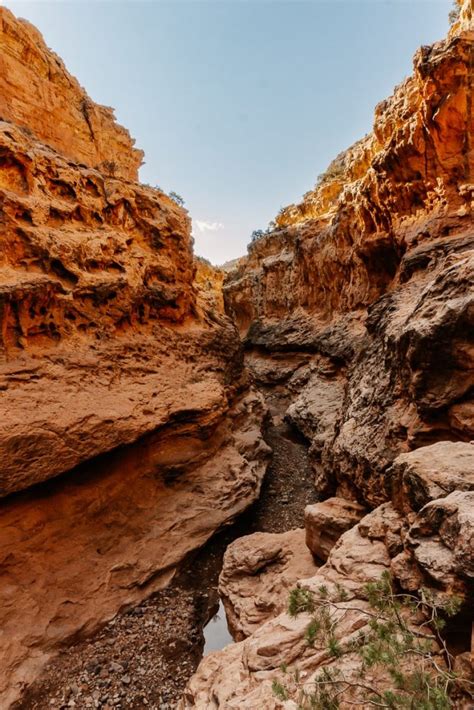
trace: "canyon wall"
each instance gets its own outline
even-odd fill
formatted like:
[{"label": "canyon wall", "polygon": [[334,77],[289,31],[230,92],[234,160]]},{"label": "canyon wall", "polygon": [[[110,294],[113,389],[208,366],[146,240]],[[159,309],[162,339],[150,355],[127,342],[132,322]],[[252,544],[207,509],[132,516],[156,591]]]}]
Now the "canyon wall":
[{"label": "canyon wall", "polygon": [[[249,254],[228,277],[225,286],[226,309],[235,318],[248,350],[256,354],[302,352],[312,355],[312,367],[291,380],[300,397],[288,414],[311,441],[319,487],[346,487],[363,502],[375,505],[389,498],[382,475],[397,454],[443,439],[469,441],[474,431],[474,327],[474,242],[472,228],[474,151],[472,144],[474,128],[471,104],[474,40],[473,30],[458,27],[447,40],[419,50],[414,57],[414,75],[397,87],[393,95],[376,107],[373,132],[337,158],[301,203],[284,208],[276,218],[277,228],[249,246]],[[329,417],[320,417],[330,398],[334,404]]]},{"label": "canyon wall", "polygon": [[111,110],[95,105],[33,27],[0,7],[0,383],[2,410],[0,426],[0,669],[0,706],[9,707],[61,646],[82,637],[169,582],[180,562],[257,498],[269,453],[260,433],[265,407],[261,397],[248,388],[237,330],[223,310],[220,273],[193,258],[189,214],[162,192],[136,182],[141,156],[127,132],[115,123]]},{"label": "canyon wall", "polygon": [[91,100],[74,77],[69,74],[60,58],[49,49],[37,29],[25,20],[18,21],[9,11],[3,8],[0,17],[0,119],[17,124],[62,155],[86,166],[95,168],[106,174],[132,181],[138,180],[138,170],[143,160],[143,152],[134,148],[134,142],[126,129],[116,123],[112,109],[98,105]]},{"label": "canyon wall", "polygon": [[[472,682],[458,685],[448,706],[461,709],[472,707],[473,655],[471,633],[474,592],[474,446],[474,287],[473,170],[474,166],[472,96],[474,50],[473,1],[466,0],[446,40],[416,52],[413,75],[399,86],[391,97],[377,106],[373,132],[337,157],[301,203],[284,208],[275,219],[276,226],[249,246],[248,254],[230,272],[223,287],[227,311],[235,319],[244,342],[248,366],[262,391],[284,391],[290,400],[285,417],[304,435],[310,448],[317,490],[324,500],[305,509],[306,543],[321,567],[311,575],[291,584],[314,595],[316,610],[324,592],[331,601],[330,624],[340,650],[333,654],[323,634],[314,629],[310,642],[311,612],[289,615],[277,591],[290,586],[288,577],[268,579],[253,563],[263,558],[261,538],[252,534],[227,551],[220,585],[236,643],[206,657],[189,683],[179,707],[183,710],[329,707],[332,693],[318,703],[308,695],[318,687],[337,689],[334,708],[367,707],[372,696],[357,685],[360,660],[354,646],[371,625],[367,583],[377,583],[385,572],[397,592],[420,593],[424,588],[440,605],[458,595],[461,605],[446,634],[455,672]],[[380,665],[362,667],[364,683],[380,692],[401,690]],[[430,649],[440,670],[448,661],[437,638]],[[289,555],[302,555],[303,536],[296,530]],[[272,547],[289,543],[284,536],[276,536]]]}]

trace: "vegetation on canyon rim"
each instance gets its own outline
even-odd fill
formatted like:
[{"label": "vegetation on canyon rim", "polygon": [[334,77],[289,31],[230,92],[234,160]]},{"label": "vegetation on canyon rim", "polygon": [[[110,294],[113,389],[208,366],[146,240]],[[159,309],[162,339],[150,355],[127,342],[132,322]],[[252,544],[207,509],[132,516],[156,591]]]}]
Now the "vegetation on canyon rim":
[{"label": "vegetation on canyon rim", "polygon": [[[302,613],[309,613],[311,618],[306,629],[305,638],[308,645],[325,651],[330,659],[336,659],[346,654],[354,654],[355,661],[352,672],[348,674],[337,668],[323,666],[315,677],[305,683],[298,668],[292,675],[285,666],[281,669],[288,679],[285,683],[275,680],[272,687],[276,697],[282,701],[293,700],[299,710],[336,710],[343,704],[370,706],[389,709],[406,708],[413,710],[444,710],[452,707],[451,696],[459,684],[469,682],[458,677],[453,670],[454,660],[442,635],[448,617],[454,616],[460,611],[461,600],[454,596],[439,602],[430,590],[422,588],[418,595],[395,593],[389,573],[385,572],[379,581],[365,585],[366,608],[356,602],[352,602],[343,586],[336,584],[333,593],[325,586],[320,586],[317,593],[298,585],[289,595],[288,613],[293,618]],[[337,630],[347,613],[355,610],[366,620],[365,629],[353,634],[344,644],[339,641]]]},{"label": "vegetation on canyon rim", "polygon": [[451,25],[453,24],[459,19],[462,0],[453,0],[453,5],[452,9],[449,14],[449,21]]}]

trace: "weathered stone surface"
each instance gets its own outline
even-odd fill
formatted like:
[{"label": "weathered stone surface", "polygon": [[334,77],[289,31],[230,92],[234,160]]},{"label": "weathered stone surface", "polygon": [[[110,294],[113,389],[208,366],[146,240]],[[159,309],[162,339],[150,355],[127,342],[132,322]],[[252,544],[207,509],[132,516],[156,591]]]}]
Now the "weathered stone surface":
[{"label": "weathered stone surface", "polygon": [[[290,366],[272,381],[294,397],[286,414],[312,444],[318,485],[326,489],[331,483],[338,496],[353,499],[375,510],[340,537],[316,575],[299,583],[315,591],[341,585],[348,595],[347,608],[341,603],[338,637],[348,641],[367,624],[364,585],[387,570],[403,589],[416,592],[426,585],[437,595],[461,594],[466,609],[472,606],[472,446],[468,443],[474,436],[474,255],[473,220],[474,118],[471,107],[474,42],[472,0],[464,0],[460,18],[444,41],[416,52],[413,75],[397,87],[392,97],[377,106],[373,133],[336,158],[316,188],[278,215],[275,230],[250,245],[248,256],[230,269],[224,287],[226,310],[235,318],[249,353],[249,362],[259,381],[270,381],[272,353],[311,356],[300,362],[292,375]],[[329,657],[327,649],[308,645],[303,638],[310,616],[300,615],[294,620],[284,613],[266,622],[246,639],[204,659],[188,686],[179,710],[194,708],[237,709],[296,707],[276,700],[271,688],[274,679],[286,682],[280,666],[298,667],[303,681],[310,683],[318,669],[340,667],[350,679],[356,661],[349,652],[337,661]],[[359,707],[365,706],[357,694],[351,700]]]},{"label": "weathered stone surface", "polygon": [[[327,649],[319,645],[309,646],[305,640],[305,632],[310,619],[307,613],[292,619],[287,613],[282,613],[261,626],[247,639],[206,657],[189,683],[182,700],[178,706],[179,710],[195,708],[254,710],[258,706],[269,710],[285,706],[276,699],[271,686],[274,679],[287,681],[280,670],[282,666],[292,667],[297,663],[302,679],[309,681],[322,665],[334,666],[340,663],[348,678],[357,665],[353,654],[344,655],[342,661],[332,660]],[[369,608],[363,590],[367,581],[379,579],[382,573],[390,565],[390,556],[383,541],[361,535],[357,526],[344,534],[331,552],[327,562],[313,577],[304,580],[299,583],[317,593],[320,586],[325,585],[330,595],[337,584],[343,586],[347,594],[347,600],[339,604],[337,613],[338,621],[335,631],[339,640],[349,640],[366,627],[369,617],[363,612]],[[364,518],[365,528],[380,527],[380,520],[385,520],[385,526],[391,529],[398,516],[388,505]]]},{"label": "weathered stone surface", "polygon": [[432,501],[424,506],[417,515],[408,532],[407,545],[419,567],[436,585],[449,592],[466,592],[467,582],[471,584],[474,577],[474,492],[454,491],[444,498]]},{"label": "weathered stone surface", "polygon": [[66,643],[88,635],[123,609],[136,603],[167,584],[185,555],[204,543],[214,532],[241,512],[258,496],[268,457],[268,448],[262,440],[260,426],[265,412],[261,397],[251,393],[238,401],[221,423],[206,418],[205,412],[193,422],[185,419],[163,428],[132,445],[103,456],[51,482],[40,490],[36,488],[0,502],[0,626],[3,640],[0,646],[0,706],[6,708],[38,674],[46,662]]},{"label": "weathered stone surface", "polygon": [[364,515],[365,511],[364,507],[355,502],[336,497],[305,507],[305,542],[310,551],[320,560],[325,562],[330,552],[342,534],[357,524]]},{"label": "weathered stone surface", "polygon": [[311,442],[310,453],[313,467],[315,474],[315,486],[322,495],[334,491],[337,482],[328,474],[330,470],[326,461],[327,453],[331,448],[336,435],[336,426],[341,407],[344,401],[345,387],[345,380],[341,377],[337,377],[316,371],[311,376],[297,397],[288,408],[287,417],[305,436]]},{"label": "weathered stone surface", "polygon": [[93,456],[132,441],[186,412],[207,410],[216,419],[228,409],[227,384],[239,382],[241,364],[240,347],[233,327],[223,314],[219,303],[205,302],[193,285],[194,269],[188,216],[165,195],[149,188],[102,176],[96,171],[73,165],[6,122],[0,124],[0,143],[3,147],[0,179],[2,195],[2,252],[0,256],[0,316],[1,326],[0,377],[5,413],[0,426],[0,494],[4,495],[60,473]]},{"label": "weathered stone surface", "polygon": [[258,495],[269,451],[260,434],[266,411],[262,398],[248,388],[238,333],[222,309],[221,272],[193,258],[189,215],[163,192],[134,182],[141,157],[127,132],[115,124],[111,110],[94,105],[33,28],[0,7],[0,385],[2,408],[0,427],[0,632],[0,706],[7,709],[61,647],[95,630],[122,609],[136,603],[167,583],[184,557],[247,507]]},{"label": "weathered stone surface", "polygon": [[445,441],[421,448],[397,457],[390,470],[393,499],[402,512],[418,511],[429,502],[447,495],[455,490],[466,491],[474,491],[474,445],[466,443]]},{"label": "weathered stone surface", "polygon": [[[365,589],[366,582],[380,579],[383,572],[390,569],[395,578],[409,591],[415,591],[435,580],[435,592],[459,593],[469,600],[469,587],[458,582],[472,578],[473,527],[472,522],[472,493],[455,492],[443,499],[431,502],[421,510],[407,535],[407,522],[390,503],[383,504],[361,520],[359,524],[343,534],[330,553],[327,561],[312,578],[300,580],[299,584],[317,594],[323,584],[329,597],[334,593],[337,599],[341,586],[348,597],[337,604],[332,617],[336,624],[333,630],[343,647],[367,627],[370,618]],[[291,683],[291,674],[281,672],[281,667],[298,668],[301,680],[309,684],[321,667],[341,670],[349,680],[360,664],[355,654],[346,651],[338,660],[330,656],[327,646],[318,642],[310,646],[304,638],[311,616],[305,613],[294,618],[282,613],[261,626],[247,639],[205,658],[192,678],[179,706],[179,710],[194,708],[241,708],[249,710],[254,707],[275,708],[294,708],[279,702],[272,691],[272,682],[276,679],[285,684]],[[383,682],[383,677],[366,669],[366,679],[369,685],[376,679]],[[348,699],[363,705],[362,697],[356,694]],[[386,678],[387,687],[391,687],[391,680]]]},{"label": "weathered stone surface", "polygon": [[373,133],[338,157],[316,188],[305,195],[301,204],[284,209],[276,219],[277,229],[250,245],[249,252],[228,274],[224,288],[227,311],[234,316],[249,349],[271,352],[279,350],[319,353],[329,358],[338,369],[330,378],[315,379],[289,409],[313,445],[316,484],[330,493],[336,491],[376,506],[389,498],[384,473],[398,454],[442,440],[469,441],[474,435],[472,386],[474,381],[474,240],[471,232],[474,154],[469,148],[474,132],[473,116],[469,106],[474,35],[467,27],[472,10],[463,8],[463,20],[444,42],[420,49],[414,58],[414,75],[397,87],[393,95],[376,108]]},{"label": "weathered stone surface", "polygon": [[241,640],[251,634],[266,621],[286,609],[289,591],[300,578],[313,575],[317,568],[312,556],[304,545],[305,529],[296,529],[282,534],[257,533],[239,538],[227,548],[219,581],[219,593],[224,603],[229,628],[235,640]]},{"label": "weathered stone surface", "polygon": [[74,161],[98,169],[103,173],[135,181],[138,177],[138,169],[142,162],[143,152],[134,148],[134,142],[127,130],[115,122],[113,109],[95,104],[78,83],[67,71],[62,60],[46,46],[40,32],[27,21],[16,19],[10,11],[1,6],[0,11],[0,119],[11,122],[25,128],[40,140]]}]

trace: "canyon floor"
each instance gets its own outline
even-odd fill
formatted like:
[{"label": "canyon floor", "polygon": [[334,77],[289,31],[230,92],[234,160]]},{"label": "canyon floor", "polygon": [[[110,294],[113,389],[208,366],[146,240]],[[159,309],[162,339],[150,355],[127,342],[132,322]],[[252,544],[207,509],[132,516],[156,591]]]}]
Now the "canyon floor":
[{"label": "canyon floor", "polygon": [[[266,424],[265,437],[273,452],[259,500],[232,525],[218,533],[196,554],[190,558],[167,588],[110,622],[95,636],[64,650],[47,668],[39,681],[32,685],[16,706],[16,710],[62,710],[66,708],[101,708],[105,710],[133,709],[168,710],[174,708],[188,680],[196,669],[203,654],[205,639],[205,626],[212,637],[212,619],[219,608],[218,579],[224,553],[229,543],[244,535],[259,531],[280,533],[304,525],[304,506],[317,500],[305,441],[281,417],[288,404],[285,393],[276,389],[266,392],[269,415]],[[301,474],[294,477],[295,469]]]}]

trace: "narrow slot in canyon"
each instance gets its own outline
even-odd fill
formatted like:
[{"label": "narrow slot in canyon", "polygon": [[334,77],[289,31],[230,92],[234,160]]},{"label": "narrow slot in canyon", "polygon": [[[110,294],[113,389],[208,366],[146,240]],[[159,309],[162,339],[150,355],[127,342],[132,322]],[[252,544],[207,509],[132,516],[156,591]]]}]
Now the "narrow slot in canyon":
[{"label": "narrow slot in canyon", "polygon": [[[174,707],[203,655],[222,648],[233,640],[228,628],[224,605],[219,597],[218,584],[224,553],[231,543],[252,533],[270,533],[267,548],[263,545],[258,574],[269,578],[273,585],[280,584],[279,575],[290,564],[293,582],[301,573],[311,574],[317,567],[309,552],[291,565],[289,549],[281,548],[272,541],[272,534],[285,533],[304,526],[304,506],[317,500],[308,453],[308,444],[292,425],[283,420],[291,398],[284,384],[272,385],[262,382],[261,387],[268,411],[264,425],[264,437],[272,452],[259,498],[231,524],[215,534],[202,548],[183,561],[171,582],[162,590],[118,616],[94,634],[65,650],[45,668],[39,681],[34,682],[18,703],[17,708],[72,707],[126,702],[128,707],[140,709],[145,704],[162,708]],[[133,461],[138,473],[143,474],[143,450],[146,442],[140,442],[118,457],[120,471],[128,459]],[[90,474],[96,488],[95,474],[105,467],[101,461]],[[70,542],[63,539],[57,541],[63,555]],[[280,604],[284,603],[285,591],[279,591]],[[294,470],[300,473],[295,479]]]},{"label": "narrow slot in canyon", "polygon": [[[0,710],[348,710],[374,707],[422,710],[473,710],[474,702],[474,206],[471,93],[474,44],[474,0],[455,0],[446,37],[415,52],[412,73],[375,107],[372,131],[337,156],[300,202],[283,206],[265,230],[254,230],[246,254],[217,267],[195,253],[200,236],[221,231],[223,223],[191,215],[179,194],[139,181],[144,155],[110,108],[94,102],[33,25],[0,6]],[[291,12],[323,11],[288,2]],[[116,20],[131,8],[109,8]],[[144,16],[165,9],[142,5]],[[226,12],[247,13],[244,3]]]}]

